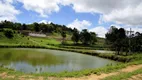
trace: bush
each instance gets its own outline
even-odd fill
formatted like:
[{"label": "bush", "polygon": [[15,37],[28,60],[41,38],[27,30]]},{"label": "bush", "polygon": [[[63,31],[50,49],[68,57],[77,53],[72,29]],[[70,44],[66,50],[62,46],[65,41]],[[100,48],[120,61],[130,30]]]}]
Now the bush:
[{"label": "bush", "polygon": [[13,30],[9,29],[5,29],[7,30],[4,30],[4,34],[7,38],[11,38],[10,39],[14,37],[14,35]]}]

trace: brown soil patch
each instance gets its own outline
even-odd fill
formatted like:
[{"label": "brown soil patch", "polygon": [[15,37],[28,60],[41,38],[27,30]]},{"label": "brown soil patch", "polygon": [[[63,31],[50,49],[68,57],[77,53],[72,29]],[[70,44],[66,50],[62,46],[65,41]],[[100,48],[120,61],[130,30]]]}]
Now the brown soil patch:
[{"label": "brown soil patch", "polygon": [[139,75],[135,75],[128,79],[126,80],[142,80],[142,74],[137,74]]},{"label": "brown soil patch", "polygon": [[7,77],[7,73],[5,72],[4,72],[0,74],[0,77],[3,79]]},{"label": "brown soil patch", "polygon": [[142,68],[142,65],[131,65],[133,66],[128,66],[128,67],[121,70],[123,72],[131,72],[136,70]]}]

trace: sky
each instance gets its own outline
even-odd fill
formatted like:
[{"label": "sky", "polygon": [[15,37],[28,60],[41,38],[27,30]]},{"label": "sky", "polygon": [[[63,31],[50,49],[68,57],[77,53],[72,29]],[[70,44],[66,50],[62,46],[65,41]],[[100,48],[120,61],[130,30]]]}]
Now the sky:
[{"label": "sky", "polygon": [[133,31],[137,32],[137,31],[142,33],[142,0],[0,0],[0,21],[7,20],[15,22],[25,23],[29,24],[34,22],[43,23],[48,23],[52,22],[57,24],[66,25],[67,27],[76,28],[81,31],[83,29],[88,29],[89,31],[96,32],[99,38],[100,37],[105,37],[106,32],[107,33],[111,26],[114,26],[118,28],[124,28],[128,31],[131,27]]}]

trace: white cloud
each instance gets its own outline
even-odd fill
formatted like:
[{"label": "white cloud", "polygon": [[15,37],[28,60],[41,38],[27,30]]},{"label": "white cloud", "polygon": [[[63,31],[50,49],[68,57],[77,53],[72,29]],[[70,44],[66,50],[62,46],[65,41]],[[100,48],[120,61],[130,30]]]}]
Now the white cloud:
[{"label": "white cloud", "polygon": [[41,23],[47,24],[48,23],[47,20],[42,20],[38,22]]},{"label": "white cloud", "polygon": [[[41,17],[47,17],[54,12],[58,12],[60,9],[60,5],[68,6],[68,5],[73,8],[76,12],[81,13],[99,13],[101,15],[100,18],[99,23],[104,22],[114,22],[118,24],[122,24],[131,25],[135,26],[140,25],[142,26],[142,0],[15,0],[23,4],[23,6],[26,10],[33,11],[39,13]],[[13,0],[6,0],[6,2],[13,2]]]},{"label": "white cloud", "polygon": [[16,20],[16,15],[20,14],[20,11],[15,9],[15,8],[12,4],[12,0],[10,0],[2,1],[4,0],[0,1],[0,21],[7,20],[12,21],[16,21],[17,19]]},{"label": "white cloud", "polygon": [[[23,7],[27,10],[36,12],[40,14],[40,16],[44,17],[48,17],[51,13],[56,12],[58,12],[60,9],[60,5],[68,6],[72,7],[75,11],[75,12],[82,13],[99,13],[100,15],[99,23],[101,24],[103,22],[114,22],[120,27],[125,27],[125,29],[129,27],[131,27],[135,30],[140,32],[142,28],[142,27],[136,27],[138,26],[142,26],[142,0],[1,0],[0,3],[0,21],[7,19],[5,20],[15,21],[16,19],[16,15],[20,14],[20,11],[15,9],[14,4],[13,6],[14,1],[17,1],[23,4]],[[74,27],[80,30],[87,28],[90,26],[91,26],[91,22],[84,20],[80,21],[77,19],[71,23],[66,26],[73,28],[75,28]],[[120,24],[127,25],[127,27],[124,26],[119,26],[119,23]],[[101,29],[100,28],[100,27],[96,28],[93,29]],[[40,22],[47,22],[44,20]],[[102,36],[103,32],[102,34],[103,30],[100,35]],[[106,31],[105,27],[104,30],[105,31]],[[102,26],[101,28],[103,29]],[[98,31],[100,30],[96,30]]]},{"label": "white cloud", "polygon": [[8,3],[13,3],[13,0],[1,0],[1,2]]},{"label": "white cloud", "polygon": [[117,28],[123,28],[128,31],[130,31],[130,27],[133,32],[134,30],[134,33],[138,32],[142,33],[142,28],[138,26],[133,27],[135,26],[122,25],[117,24],[113,24],[110,26],[115,26]]},{"label": "white cloud", "polygon": [[39,23],[50,24],[51,22],[52,21],[42,20],[40,21],[39,22]]},{"label": "white cloud", "polygon": [[96,33],[98,37],[100,37],[105,38],[105,34],[106,34],[108,30],[104,27],[100,26],[93,28],[88,31],[95,32]]},{"label": "white cloud", "polygon": [[124,24],[131,25],[135,26],[142,25],[142,2],[141,4],[134,8],[133,7],[129,7],[125,8],[126,9],[112,11],[111,13],[103,16],[103,20],[106,21],[110,21],[108,22],[113,21],[114,21],[119,24]]},{"label": "white cloud", "polygon": [[[131,27],[132,31],[137,32],[138,32],[142,33],[142,28],[137,27],[133,27],[132,29]],[[130,30],[130,28],[126,28],[126,30]]]},{"label": "white cloud", "polygon": [[120,24],[135,25],[142,25],[142,0],[62,0],[64,5],[71,5],[76,12],[94,13],[98,13],[103,15],[102,16],[100,20],[104,21],[105,22],[115,22]]},{"label": "white cloud", "polygon": [[[99,13],[100,15],[99,24],[106,22],[113,22],[117,24],[117,25],[112,24],[115,26],[117,26],[117,28],[123,27],[124,28],[127,30],[131,27],[135,32],[140,31],[138,32],[142,32],[142,4],[142,0],[62,0],[64,1],[64,5],[71,5],[76,12],[83,13]],[[101,26],[97,27],[96,27],[90,30],[90,31],[94,31],[99,34],[97,35],[100,37],[104,37],[106,32],[107,32],[107,29],[103,27],[99,27]],[[126,26],[120,26],[120,24],[124,25]],[[137,27],[140,26],[141,26],[141,27]]]},{"label": "white cloud", "polygon": [[53,12],[58,12],[59,10],[60,9],[58,3],[59,5],[60,0],[18,0],[19,2],[23,3],[23,7],[27,10],[34,11],[40,14],[41,17],[48,17],[48,15],[49,15]]},{"label": "white cloud", "polygon": [[[112,24],[110,25],[110,28],[111,26],[115,26],[116,28],[121,28],[125,26],[121,26],[119,24]],[[126,26],[125,27],[126,27]]]},{"label": "white cloud", "polygon": [[86,29],[93,24],[90,24],[92,23],[86,20],[79,21],[77,18],[76,20],[75,20],[71,23],[67,25],[68,27],[72,28],[76,28],[81,31],[82,29]]},{"label": "white cloud", "polygon": [[4,0],[9,3],[13,3],[13,0]]}]

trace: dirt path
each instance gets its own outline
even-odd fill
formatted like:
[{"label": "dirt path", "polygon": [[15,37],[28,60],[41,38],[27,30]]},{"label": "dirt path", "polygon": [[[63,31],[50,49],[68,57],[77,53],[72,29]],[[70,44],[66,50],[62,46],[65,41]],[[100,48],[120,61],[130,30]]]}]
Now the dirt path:
[{"label": "dirt path", "polygon": [[128,79],[129,80],[142,80],[142,74],[137,74],[139,75],[135,75]]},{"label": "dirt path", "polygon": [[[110,76],[116,75],[123,72],[131,72],[136,70],[142,68],[142,64],[140,65],[132,65],[120,70],[119,71],[106,74],[107,73],[103,73],[99,75],[93,74],[89,76],[86,76],[78,78],[61,78],[49,77],[48,80],[99,80],[104,78]],[[21,80],[26,80],[24,79],[29,80],[45,80],[48,78],[44,79],[46,78],[41,76],[42,77],[36,77],[36,78],[32,76],[28,75],[24,75],[22,76],[18,76],[18,79]],[[4,79],[11,78],[15,78],[17,77],[13,75],[9,75],[5,72],[1,73],[0,74],[0,78]],[[142,79],[142,74],[137,75],[133,76],[129,79],[127,80],[138,80]],[[29,77],[28,79],[26,78]]]},{"label": "dirt path", "polygon": [[[122,72],[131,72],[136,70],[142,68],[142,65],[133,65],[129,66],[116,72],[108,73],[109,74],[104,73],[100,75],[92,74],[92,75],[79,78],[62,78],[62,80],[100,80],[106,77],[116,75]],[[54,80],[53,78],[52,80]],[[50,79],[49,78],[49,80],[50,80]]]}]

